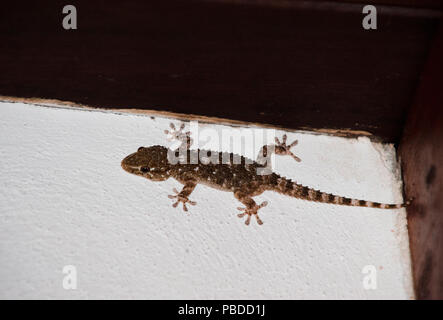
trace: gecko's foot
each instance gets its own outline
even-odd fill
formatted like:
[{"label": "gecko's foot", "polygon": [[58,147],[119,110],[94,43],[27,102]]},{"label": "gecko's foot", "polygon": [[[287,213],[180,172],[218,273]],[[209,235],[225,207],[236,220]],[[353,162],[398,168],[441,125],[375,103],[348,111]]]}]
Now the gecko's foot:
[{"label": "gecko's foot", "polygon": [[184,132],[185,124],[181,123],[180,127],[176,128],[174,124],[170,122],[170,126],[171,130],[164,130],[164,132],[167,136],[169,141],[181,141],[183,146],[184,145],[188,147],[188,148],[192,145],[193,141],[191,137],[190,138],[191,133],[190,131]]},{"label": "gecko's foot", "polygon": [[251,216],[254,215],[256,219],[258,224],[261,225],[263,224],[263,221],[259,218],[258,213],[257,213],[260,208],[264,207],[268,204],[266,200],[259,205],[255,205],[251,208],[246,208],[238,207],[237,209],[245,212],[243,212],[239,214],[238,215],[239,218],[242,218],[247,215],[247,217],[245,223],[247,225],[251,224],[250,223]]},{"label": "gecko's foot", "polygon": [[196,202],[190,200],[185,196],[180,195],[180,194],[176,188],[173,189],[173,191],[177,194],[173,195],[168,195],[168,198],[173,199],[177,199],[177,201],[171,205],[175,208],[176,207],[177,207],[180,202],[183,204],[183,210],[187,212],[188,210],[186,203],[190,204],[191,205],[196,205]]},{"label": "gecko's foot", "polygon": [[290,151],[290,148],[298,144],[298,140],[293,141],[292,143],[288,145],[286,144],[287,136],[285,133],[282,138],[282,142],[281,143],[277,137],[275,139],[276,144],[275,147],[275,153],[279,155],[289,155],[294,158],[298,163],[302,160]]}]

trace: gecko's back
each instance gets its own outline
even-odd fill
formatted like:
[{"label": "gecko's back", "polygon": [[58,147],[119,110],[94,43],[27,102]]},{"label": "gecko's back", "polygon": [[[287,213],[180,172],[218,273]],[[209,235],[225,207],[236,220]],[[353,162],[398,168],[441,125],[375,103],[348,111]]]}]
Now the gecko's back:
[{"label": "gecko's back", "polygon": [[[225,191],[234,191],[240,188],[253,190],[257,188],[265,182],[262,175],[257,174],[259,168],[264,168],[264,166],[248,158],[232,153],[211,151],[197,149],[199,150],[185,150],[181,156],[179,156],[179,151],[175,151],[176,161],[169,161],[176,164],[171,164],[170,176],[181,182],[191,179],[195,179],[200,183]],[[179,157],[181,161],[176,163]]]}]

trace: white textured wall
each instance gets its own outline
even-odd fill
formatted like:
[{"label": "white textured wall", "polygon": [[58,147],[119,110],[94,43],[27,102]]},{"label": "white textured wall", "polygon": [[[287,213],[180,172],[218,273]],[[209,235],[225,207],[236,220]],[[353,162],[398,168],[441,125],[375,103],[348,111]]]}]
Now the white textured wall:
[{"label": "white textured wall", "polygon": [[[299,298],[342,299],[395,298],[404,299],[413,298],[405,211],[350,207],[313,203],[267,192],[257,197],[257,202],[267,200],[270,204],[260,212],[265,225],[259,226],[253,220],[248,228],[237,216],[239,204],[231,194],[199,185],[189,198],[198,202],[187,214],[171,205],[172,201],[167,196],[179,183],[171,179],[165,182],[152,182],[124,172],[120,166],[121,159],[142,145],[167,144],[163,132],[171,120],[144,116],[37,106],[14,103],[0,103],[0,298],[255,298],[260,299]],[[299,164],[290,158],[277,157],[275,171],[296,181],[328,192],[380,202],[402,202],[400,174],[393,147],[369,142],[368,138],[350,139],[302,133],[289,133],[289,142],[298,137],[299,145],[293,149],[303,160]],[[74,264],[78,273],[78,290],[64,290],[62,267]],[[367,265],[374,265],[377,271],[377,290],[364,290],[362,269]]]}]

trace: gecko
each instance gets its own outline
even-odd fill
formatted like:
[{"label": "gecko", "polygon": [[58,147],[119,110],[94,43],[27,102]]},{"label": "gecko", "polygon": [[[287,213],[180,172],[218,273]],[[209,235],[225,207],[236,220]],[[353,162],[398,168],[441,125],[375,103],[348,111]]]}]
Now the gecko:
[{"label": "gecko", "polygon": [[[299,142],[296,140],[287,145],[287,137],[284,133],[281,141],[275,137],[275,144],[269,144],[262,147],[255,161],[233,153],[219,152],[209,150],[191,149],[192,139],[189,132],[183,132],[184,123],[177,129],[173,123],[170,124],[171,131],[165,130],[166,134],[170,135],[173,139],[181,141],[180,147],[174,150],[158,145],[147,147],[139,147],[137,151],[124,158],[121,162],[121,167],[129,173],[143,177],[153,181],[164,181],[172,177],[183,185],[182,190],[172,189],[175,194],[167,196],[175,201],[172,205],[175,209],[181,202],[184,211],[188,211],[187,205],[197,205],[189,197],[197,185],[201,184],[224,191],[232,192],[235,198],[239,200],[245,207],[238,207],[240,218],[246,217],[245,224],[249,226],[252,215],[260,226],[263,222],[258,214],[259,210],[267,205],[267,200],[258,205],[252,198],[261,194],[265,191],[273,191],[288,196],[300,199],[338,205],[367,207],[385,209],[395,209],[407,206],[410,201],[402,204],[387,204],[350,198],[320,191],[298,183],[273,172],[266,174],[257,174],[257,170],[265,168],[269,163],[271,154],[291,156],[297,162],[302,161],[290,150]],[[184,151],[182,155],[186,156],[186,159],[196,159],[197,161],[188,161],[184,163],[171,161],[167,153],[172,151],[175,155],[179,155],[179,150]],[[202,153],[220,161],[211,162],[204,161],[198,155]]]}]

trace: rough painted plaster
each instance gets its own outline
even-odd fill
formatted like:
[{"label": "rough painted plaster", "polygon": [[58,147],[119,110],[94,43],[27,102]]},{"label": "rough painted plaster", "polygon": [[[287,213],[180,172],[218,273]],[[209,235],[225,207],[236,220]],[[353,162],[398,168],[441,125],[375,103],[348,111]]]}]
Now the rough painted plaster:
[{"label": "rough painted plaster", "polygon": [[[167,144],[163,132],[171,119],[137,115],[36,106],[17,103],[0,103],[0,298],[136,298],[159,299],[167,298],[236,299],[305,299],[309,298],[330,299],[413,299],[405,210],[386,210],[318,204],[267,192],[257,197],[257,202],[267,200],[270,204],[260,211],[265,224],[259,227],[254,220],[248,228],[237,216],[239,204],[231,194],[199,185],[190,197],[198,203],[186,215],[181,209],[173,208],[167,196],[179,183],[171,179],[165,182],[152,182],[124,172],[120,166],[121,159],[142,145]],[[383,202],[402,202],[400,173],[393,146],[373,143],[367,138],[351,139],[297,132],[288,134],[288,140],[300,139],[294,151],[302,160],[301,164],[284,157],[275,157],[275,171],[306,185],[345,196]],[[78,287],[75,291],[62,289],[64,265],[75,265],[78,275]],[[367,265],[374,265],[377,271],[377,290],[364,290],[362,269]],[[224,126],[202,125],[220,131]]]}]

